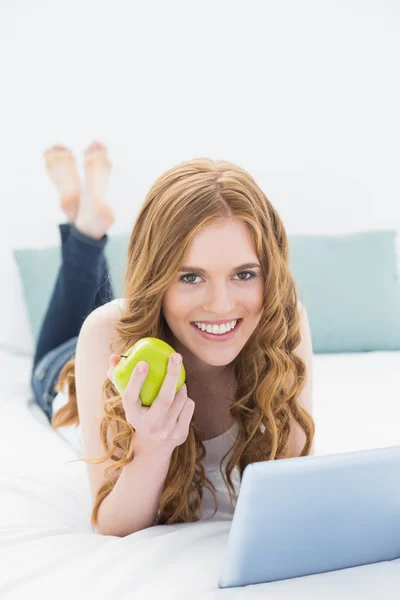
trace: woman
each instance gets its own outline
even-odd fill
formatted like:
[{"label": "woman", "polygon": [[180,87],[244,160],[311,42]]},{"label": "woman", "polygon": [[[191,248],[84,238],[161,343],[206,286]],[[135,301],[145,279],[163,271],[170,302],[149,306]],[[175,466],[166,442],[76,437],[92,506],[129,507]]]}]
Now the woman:
[{"label": "woman", "polygon": [[[212,493],[216,509],[220,500],[203,462],[213,439],[229,443],[217,458],[233,505],[245,466],[252,462],[311,455],[315,428],[311,412],[311,341],[306,311],[297,298],[295,285],[288,267],[288,238],[278,213],[249,174],[232,163],[203,158],[181,163],[160,176],[150,189],[139,212],[130,237],[123,299],[114,299],[103,252],[107,238],[106,231],[114,219],[105,197],[109,164],[104,146],[97,144],[87,150],[86,187],[82,196],[64,179],[62,206],[69,209],[69,239],[61,224],[63,262],[38,343],[32,385],[55,428],[79,423],[94,503],[91,522],[100,533],[123,536],[155,524],[199,521],[205,487]],[[147,374],[135,370],[122,398],[118,393],[111,377],[120,356],[142,337],[157,337],[169,343],[186,368],[186,384],[175,394],[180,367],[171,360],[159,394],[151,407],[142,406],[138,396]],[[51,417],[51,404],[57,391],[68,391],[66,404]],[[46,382],[45,391],[37,385],[37,371]],[[228,323],[229,332],[218,323]]]}]

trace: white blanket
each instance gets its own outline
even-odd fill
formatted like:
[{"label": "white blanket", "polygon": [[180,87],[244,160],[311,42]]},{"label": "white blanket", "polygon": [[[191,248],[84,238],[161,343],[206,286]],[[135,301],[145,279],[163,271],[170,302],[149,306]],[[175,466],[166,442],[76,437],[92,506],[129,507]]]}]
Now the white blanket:
[{"label": "white blanket", "polygon": [[[397,600],[400,596],[400,559],[327,573],[277,582],[221,590],[217,586],[231,521],[214,521],[152,527],[124,538],[93,534],[90,525],[91,498],[84,462],[68,463],[76,458],[76,454],[60,435],[52,430],[41,413],[28,403],[31,359],[0,351],[0,374],[2,383],[0,397],[0,447],[2,459],[0,469],[0,597],[28,599],[35,597],[123,599],[184,599],[243,598],[343,600],[355,598]],[[315,356],[314,361],[314,416],[316,424],[315,452],[320,455],[400,444],[400,352]]]}]

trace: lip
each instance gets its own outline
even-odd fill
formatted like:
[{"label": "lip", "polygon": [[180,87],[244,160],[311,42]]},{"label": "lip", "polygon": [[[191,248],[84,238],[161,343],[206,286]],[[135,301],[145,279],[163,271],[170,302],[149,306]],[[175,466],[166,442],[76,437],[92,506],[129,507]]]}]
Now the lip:
[{"label": "lip", "polygon": [[243,320],[242,318],[237,320],[237,323],[234,329],[224,334],[219,335],[206,332],[204,332],[200,329],[193,323],[191,323],[191,326],[205,339],[216,342],[222,342],[230,340],[236,333],[240,327]]}]

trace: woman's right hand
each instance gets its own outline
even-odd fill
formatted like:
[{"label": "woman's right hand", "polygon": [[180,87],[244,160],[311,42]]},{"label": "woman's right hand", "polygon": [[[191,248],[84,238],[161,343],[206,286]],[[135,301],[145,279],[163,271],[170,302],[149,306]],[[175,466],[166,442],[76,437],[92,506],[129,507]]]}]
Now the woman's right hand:
[{"label": "woman's right hand", "polygon": [[[176,389],[180,372],[181,364],[176,364],[171,360],[174,355],[170,355],[168,364],[167,371],[158,395],[150,407],[142,405],[139,395],[148,373],[148,369],[143,373],[137,373],[137,364],[132,373],[122,398],[123,405],[128,423],[135,429],[134,448],[135,455],[141,454],[170,453],[178,446],[184,443],[188,436],[190,423],[193,416],[195,405],[194,401],[187,396],[187,387],[185,383],[177,393]],[[107,374],[108,378],[113,382],[112,373],[120,357],[113,354],[110,358],[110,368]]]}]

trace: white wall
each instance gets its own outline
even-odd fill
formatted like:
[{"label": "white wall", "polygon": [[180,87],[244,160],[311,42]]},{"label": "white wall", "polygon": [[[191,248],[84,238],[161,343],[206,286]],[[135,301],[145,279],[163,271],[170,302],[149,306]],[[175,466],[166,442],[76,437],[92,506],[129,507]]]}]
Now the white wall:
[{"label": "white wall", "polygon": [[97,0],[14,0],[0,4],[0,143],[2,214],[0,221],[1,243],[23,246],[59,242],[57,223],[63,220],[54,188],[44,168],[43,151],[55,142],[70,146],[81,160],[83,150],[95,138],[107,143],[113,164],[109,196],[118,217],[110,233],[128,232],[149,187],[163,171],[181,161],[200,156],[232,160],[250,171],[279,211],[289,232],[340,232],[400,225],[400,4],[394,0],[318,0],[314,1],[262,0],[171,0],[167,1]]}]

